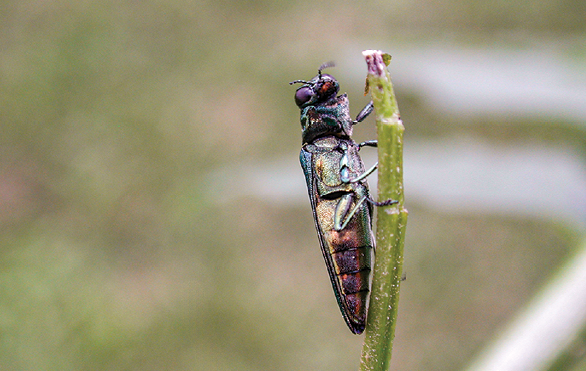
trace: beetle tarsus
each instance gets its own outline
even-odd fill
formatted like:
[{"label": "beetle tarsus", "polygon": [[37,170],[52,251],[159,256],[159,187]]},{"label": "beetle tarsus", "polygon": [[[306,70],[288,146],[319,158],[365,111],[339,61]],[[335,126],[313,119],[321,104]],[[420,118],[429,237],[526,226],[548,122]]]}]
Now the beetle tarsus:
[{"label": "beetle tarsus", "polygon": [[395,204],[399,203],[398,202],[397,200],[393,200],[391,199],[383,201],[375,201],[369,197],[368,196],[367,201],[373,205],[378,207],[387,206]]}]

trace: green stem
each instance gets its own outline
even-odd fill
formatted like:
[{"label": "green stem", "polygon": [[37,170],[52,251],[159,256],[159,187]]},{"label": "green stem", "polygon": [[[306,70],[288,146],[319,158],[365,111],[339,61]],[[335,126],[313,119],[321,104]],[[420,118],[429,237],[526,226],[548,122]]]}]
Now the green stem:
[{"label": "green stem", "polygon": [[371,296],[360,367],[360,371],[385,371],[389,368],[397,316],[400,284],[402,275],[403,249],[408,211],[404,207],[402,152],[403,134],[404,128],[400,119],[398,107],[387,66],[391,57],[379,51],[363,51],[368,68],[367,85],[371,92],[377,122],[379,167],[378,182],[378,200],[398,200],[397,204],[379,208],[377,222],[376,255]]}]

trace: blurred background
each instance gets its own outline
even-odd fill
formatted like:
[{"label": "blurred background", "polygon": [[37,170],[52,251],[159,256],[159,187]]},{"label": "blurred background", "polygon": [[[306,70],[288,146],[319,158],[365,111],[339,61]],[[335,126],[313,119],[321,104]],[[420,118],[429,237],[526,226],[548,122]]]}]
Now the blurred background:
[{"label": "blurred background", "polygon": [[[415,1],[182,1],[4,0],[0,14],[0,255],[0,370],[357,370],[363,340],[348,331],[335,301],[318,244],[298,156],[301,143],[299,116],[288,81],[313,78],[320,63],[333,60],[338,66],[329,70],[349,95],[353,117],[369,100],[362,95],[366,70],[361,50],[378,48],[394,56],[390,66],[405,128],[405,196],[409,212],[400,310],[391,370],[462,370],[472,363],[524,310],[532,300],[579,252],[586,226],[586,1],[574,0],[483,1],[479,0]],[[375,122],[370,118],[355,128],[356,141],[375,138]],[[364,149],[365,163],[375,162],[375,151]],[[574,353],[585,352],[579,342]]]}]

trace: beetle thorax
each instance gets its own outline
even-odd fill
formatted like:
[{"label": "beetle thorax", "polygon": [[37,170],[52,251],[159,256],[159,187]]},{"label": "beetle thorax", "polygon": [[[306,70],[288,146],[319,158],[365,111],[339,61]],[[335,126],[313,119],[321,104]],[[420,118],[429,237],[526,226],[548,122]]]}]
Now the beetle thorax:
[{"label": "beetle thorax", "polygon": [[302,137],[303,143],[308,143],[320,137],[331,135],[343,138],[348,138],[352,135],[353,121],[349,114],[349,103],[346,94],[341,95],[333,98],[324,103],[308,106],[301,110],[301,115]]}]

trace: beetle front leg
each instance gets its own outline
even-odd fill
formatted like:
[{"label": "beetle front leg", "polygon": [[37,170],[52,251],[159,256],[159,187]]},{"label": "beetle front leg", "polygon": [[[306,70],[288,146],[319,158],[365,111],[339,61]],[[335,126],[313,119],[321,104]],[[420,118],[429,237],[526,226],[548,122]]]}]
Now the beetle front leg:
[{"label": "beetle front leg", "polygon": [[353,122],[353,125],[355,125],[360,122],[362,121],[373,111],[374,107],[373,103],[371,100],[359,113],[356,118]]}]

